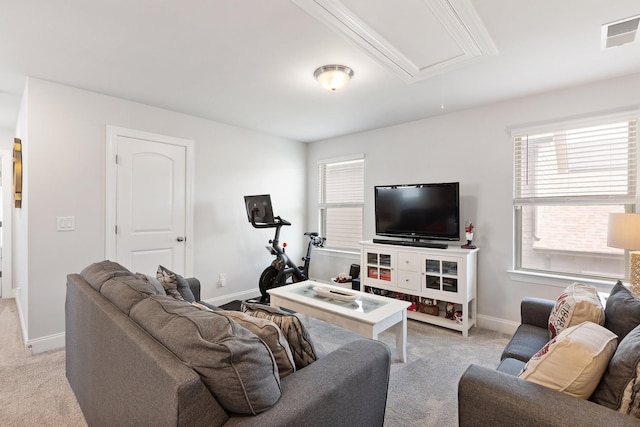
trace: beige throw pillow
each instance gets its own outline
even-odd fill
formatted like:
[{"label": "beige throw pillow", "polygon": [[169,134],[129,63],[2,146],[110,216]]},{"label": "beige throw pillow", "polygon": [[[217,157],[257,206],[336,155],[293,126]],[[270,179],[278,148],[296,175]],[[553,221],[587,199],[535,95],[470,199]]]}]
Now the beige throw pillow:
[{"label": "beige throw pillow", "polygon": [[556,336],[563,330],[569,327],[578,325],[586,321],[590,321],[600,325],[604,325],[605,317],[605,312],[595,287],[579,283],[574,283],[566,288],[559,296],[549,318],[548,327],[552,338]]},{"label": "beige throw pillow", "polygon": [[615,334],[603,327],[592,322],[584,323],[564,329],[558,336],[552,339],[537,353],[528,362],[519,375],[520,378],[584,399],[588,399],[596,388],[602,377],[617,346],[617,338]]}]

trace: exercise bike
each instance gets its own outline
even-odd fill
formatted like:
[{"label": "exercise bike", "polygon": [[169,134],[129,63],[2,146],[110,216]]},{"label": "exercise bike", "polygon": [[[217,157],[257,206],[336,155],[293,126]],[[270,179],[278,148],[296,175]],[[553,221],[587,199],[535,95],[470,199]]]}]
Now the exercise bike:
[{"label": "exercise bike", "polygon": [[261,294],[261,302],[267,302],[269,298],[268,290],[277,287],[282,286],[289,282],[297,282],[307,280],[313,247],[323,247],[326,239],[315,232],[307,232],[303,234],[309,237],[306,255],[302,258],[303,266],[297,266],[285,252],[286,242],[281,247],[279,240],[281,227],[292,225],[288,221],[278,216],[274,217],[272,211],[270,195],[261,195],[259,196],[244,196],[248,218],[254,228],[275,228],[275,237],[269,241],[269,245],[265,247],[275,258],[271,264],[262,273],[259,280],[259,287]]}]

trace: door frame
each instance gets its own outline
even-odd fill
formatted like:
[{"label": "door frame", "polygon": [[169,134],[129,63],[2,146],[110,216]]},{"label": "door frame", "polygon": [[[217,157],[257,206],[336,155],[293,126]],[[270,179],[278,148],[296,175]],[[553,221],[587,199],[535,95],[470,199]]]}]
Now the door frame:
[{"label": "door frame", "polygon": [[2,237],[1,248],[2,252],[1,273],[2,273],[1,282],[0,297],[4,299],[11,298],[15,298],[12,275],[12,254],[13,220],[14,211],[13,204],[12,177],[11,173],[13,166],[13,159],[12,150],[8,149],[0,149],[0,157],[2,176],[2,207]]},{"label": "door frame", "polygon": [[106,259],[116,260],[116,249],[117,237],[115,231],[116,224],[117,176],[116,158],[117,140],[121,136],[180,146],[186,148],[186,164],[185,172],[186,176],[185,221],[186,238],[185,242],[185,270],[183,274],[187,276],[193,276],[193,245],[194,241],[193,210],[194,141],[186,139],[108,125],[106,129],[106,202],[105,225],[105,249]]}]

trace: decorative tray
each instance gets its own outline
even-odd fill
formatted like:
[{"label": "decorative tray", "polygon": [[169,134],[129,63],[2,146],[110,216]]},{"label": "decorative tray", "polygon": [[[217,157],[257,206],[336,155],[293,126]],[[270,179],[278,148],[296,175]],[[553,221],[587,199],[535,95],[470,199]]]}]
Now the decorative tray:
[{"label": "decorative tray", "polygon": [[316,294],[320,296],[347,302],[356,300],[358,296],[354,294],[347,291],[330,289],[331,288],[326,288],[318,286],[314,286],[313,290]]}]

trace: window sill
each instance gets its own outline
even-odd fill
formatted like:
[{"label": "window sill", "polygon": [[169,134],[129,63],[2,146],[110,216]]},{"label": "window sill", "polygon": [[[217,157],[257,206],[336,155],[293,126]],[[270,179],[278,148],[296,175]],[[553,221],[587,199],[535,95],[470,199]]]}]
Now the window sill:
[{"label": "window sill", "polygon": [[609,292],[612,286],[616,283],[617,279],[608,280],[591,278],[582,276],[577,276],[561,275],[548,273],[518,270],[513,270],[506,270],[511,280],[519,282],[525,282],[564,288],[573,283],[576,282],[592,285],[601,290]]},{"label": "window sill", "polygon": [[360,257],[360,252],[359,250],[351,249],[344,249],[326,248],[322,247],[324,248],[314,248],[314,251],[316,251],[329,254],[351,255]]}]

